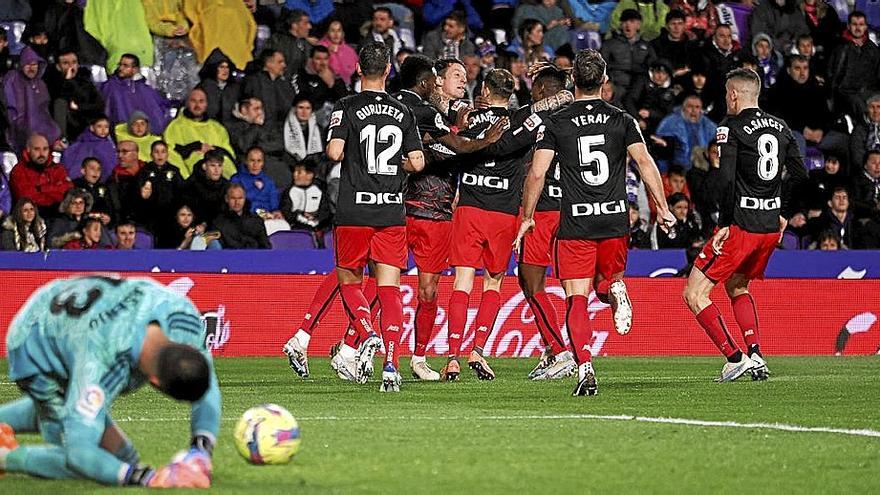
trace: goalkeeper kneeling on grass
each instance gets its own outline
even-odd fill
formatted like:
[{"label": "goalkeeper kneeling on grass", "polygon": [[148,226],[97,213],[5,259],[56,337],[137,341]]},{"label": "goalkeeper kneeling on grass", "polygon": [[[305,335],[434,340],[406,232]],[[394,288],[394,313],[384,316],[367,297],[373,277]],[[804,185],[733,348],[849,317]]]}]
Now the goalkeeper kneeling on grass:
[{"label": "goalkeeper kneeling on grass", "polygon": [[[88,478],[104,484],[157,487],[211,487],[211,454],[220,422],[220,394],[210,354],[206,349],[199,313],[189,300],[149,279],[122,279],[92,276],[55,280],[37,290],[15,317],[6,336],[10,377],[25,394],[23,398],[0,406],[0,472],[23,473],[50,479]],[[130,441],[109,416],[114,399],[147,383],[176,400],[192,403],[190,451],[178,454],[169,464],[156,469],[139,463],[139,455]],[[47,444],[18,446],[14,433],[39,432]]]}]

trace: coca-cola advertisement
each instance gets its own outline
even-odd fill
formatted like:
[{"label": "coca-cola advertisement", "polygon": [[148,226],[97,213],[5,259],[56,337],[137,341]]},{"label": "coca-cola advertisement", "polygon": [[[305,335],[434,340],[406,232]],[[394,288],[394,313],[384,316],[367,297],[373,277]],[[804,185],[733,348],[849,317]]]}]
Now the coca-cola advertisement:
[{"label": "coca-cola advertisement", "polygon": [[[752,290],[757,304],[763,350],[767,353],[793,355],[874,354],[880,345],[880,299],[880,280],[773,279],[753,283]],[[207,344],[217,356],[280,356],[283,343],[295,332],[302,320],[313,295],[325,275],[135,273],[122,275],[148,276],[191,298],[203,315]],[[593,330],[592,350],[594,355],[629,356],[716,355],[716,350],[682,302],[683,278],[633,278],[626,281],[634,307],[633,330],[623,337],[614,331],[610,308],[591,295],[588,308]],[[529,357],[538,356],[543,348],[531,311],[513,277],[506,278],[501,292],[502,306],[485,350],[489,356]],[[42,284],[54,278],[72,276],[72,272],[48,271],[4,271],[5,290],[0,302],[0,328],[3,333],[0,351],[5,356],[5,331],[11,319],[30,294]],[[341,338],[348,324],[338,301],[334,302],[320,321],[311,341],[311,355],[326,355],[331,346]],[[416,305],[417,277],[403,276],[401,290],[404,307],[404,324],[398,346],[410,353],[415,345],[413,328]],[[438,294],[440,307],[428,351],[432,356],[448,353],[446,305],[452,288],[452,277],[443,277]],[[724,291],[720,287],[712,294],[736,339],[741,340]],[[468,349],[474,338],[473,320],[479,307],[480,293],[472,294],[463,344]],[[564,324],[564,294],[558,283],[550,280],[547,289],[558,310],[560,324]]]}]

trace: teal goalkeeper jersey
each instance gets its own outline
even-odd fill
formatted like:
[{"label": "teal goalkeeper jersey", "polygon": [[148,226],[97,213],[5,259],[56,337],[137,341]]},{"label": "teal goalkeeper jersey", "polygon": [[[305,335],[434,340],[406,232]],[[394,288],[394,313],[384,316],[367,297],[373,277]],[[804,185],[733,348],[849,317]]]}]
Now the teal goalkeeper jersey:
[{"label": "teal goalkeeper jersey", "polygon": [[10,379],[14,381],[37,375],[49,376],[66,387],[63,425],[66,444],[75,441],[98,445],[113,401],[118,395],[136,389],[147,380],[139,370],[138,363],[148,324],[155,321],[171,341],[189,345],[203,352],[212,366],[210,387],[204,397],[193,404],[191,427],[193,435],[200,434],[215,439],[219,428],[220,414],[220,394],[209,351],[205,347],[204,334],[199,312],[189,300],[152,280],[137,278],[119,279],[97,276],[87,276],[56,280],[45,285],[32,295],[13,320],[7,336]]}]

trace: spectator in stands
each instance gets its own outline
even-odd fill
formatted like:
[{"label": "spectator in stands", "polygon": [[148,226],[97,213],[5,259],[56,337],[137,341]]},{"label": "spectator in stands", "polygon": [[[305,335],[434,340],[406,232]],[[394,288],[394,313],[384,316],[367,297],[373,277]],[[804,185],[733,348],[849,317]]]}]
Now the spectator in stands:
[{"label": "spectator in stands", "polygon": [[609,35],[613,31],[619,31],[623,29],[624,19],[624,15],[627,10],[634,10],[639,15],[641,34],[644,40],[652,40],[658,36],[664,24],[666,15],[671,10],[665,1],[659,0],[621,0],[616,5],[611,15]]},{"label": "spectator in stands", "polygon": [[762,80],[762,90],[768,88],[776,82],[778,74],[782,71],[783,63],[783,56],[773,47],[773,42],[770,36],[762,33],[755,36],[752,43],[752,53],[758,61],[758,68],[757,72]]},{"label": "spectator in stands", "polygon": [[156,216],[159,222],[167,221],[171,219],[178,203],[177,197],[183,192],[184,182],[178,168],[168,162],[168,148],[166,142],[159,140],[150,145],[150,161],[143,166],[138,174],[138,180],[140,184],[148,180],[151,182],[152,192],[157,212]]},{"label": "spectator in stands", "polygon": [[671,211],[676,218],[676,222],[671,231],[675,233],[674,237],[660,229],[655,227],[658,249],[689,249],[693,247],[694,242],[698,240],[700,236],[701,228],[694,215],[689,199],[683,193],[673,193],[666,199]]},{"label": "spectator in stands", "polygon": [[[95,37],[102,46],[107,50],[106,69],[108,74],[113,71],[121,56],[128,54],[132,55],[147,66],[153,66],[153,45],[142,2],[88,2],[85,8],[84,21],[86,31]],[[125,117],[118,121],[125,121]]]},{"label": "spectator in stands", "polygon": [[601,53],[607,63],[608,76],[614,84],[617,91],[622,94],[628,93],[638,78],[645,76],[648,67],[656,58],[653,49],[641,36],[640,29],[642,17],[637,10],[629,9],[624,11],[620,17],[620,30],[614,33],[612,38],[606,41],[601,48]]},{"label": "spectator in stands", "polygon": [[45,251],[47,229],[45,221],[41,218],[33,201],[23,198],[18,201],[11,213],[2,223],[2,234],[0,234],[0,244],[5,251],[33,252]]},{"label": "spectator in stands", "polygon": [[857,120],[850,138],[850,163],[855,164],[859,164],[864,163],[865,154],[869,151],[880,151],[880,92],[869,97],[866,101],[866,107],[867,111],[863,114],[862,119]]},{"label": "spectator in stands", "polygon": [[138,182],[138,175],[145,163],[138,159],[138,145],[132,141],[122,141],[118,143],[117,152],[118,160],[107,182],[110,189],[121,201],[122,210],[115,212],[118,218],[130,217],[141,195]]},{"label": "spectator in stands", "polygon": [[202,239],[209,249],[223,249],[218,240],[220,234],[215,231],[207,232],[207,224],[203,222],[204,223],[194,224],[194,215],[192,210],[188,205],[183,205],[175,212],[173,224],[163,230],[163,235],[160,236],[156,247],[163,249],[190,249],[194,240],[198,238]]},{"label": "spectator in stands", "polygon": [[827,78],[827,57],[828,51],[818,52],[814,45],[812,36],[808,35],[803,35],[798,38],[795,46],[791,52],[794,55],[800,55],[805,57],[809,62],[810,74],[816,79],[818,83],[824,85]]},{"label": "spectator in stands", "polygon": [[221,243],[225,249],[267,249],[271,248],[263,221],[260,217],[245,208],[246,199],[245,190],[242,185],[233,183],[229,185],[224,196],[225,206],[219,216],[216,217],[213,223],[215,227],[221,234]]},{"label": "spectator in stands", "polygon": [[162,139],[162,137],[151,133],[149,118],[145,113],[135,110],[129,117],[128,122],[117,124],[114,129],[117,142],[124,141],[133,141],[138,144],[139,152],[138,156],[140,160],[146,162],[151,159],[150,152],[153,143]]},{"label": "spectator in stands", "polygon": [[722,23],[716,29],[711,42],[704,44],[702,50],[697,55],[694,71],[706,75],[706,93],[714,99],[710,109],[706,106],[709,118],[715,121],[719,121],[725,117],[727,112],[726,104],[724,99],[726,78],[726,74],[738,66],[741,57],[740,50],[734,43],[730,26]]},{"label": "spectator in stands", "polygon": [[233,113],[234,120],[227,124],[233,149],[239,162],[245,162],[247,150],[256,146],[262,148],[265,154],[265,173],[277,183],[280,178],[285,184],[289,182],[289,167],[286,162],[286,157],[282,132],[280,128],[266,125],[262,103],[258,98],[252,97],[240,101]]},{"label": "spectator in stands", "polygon": [[729,183],[720,171],[720,158],[718,144],[714,139],[693,161],[693,166],[687,173],[687,179],[688,187],[695,210],[700,217],[703,229],[703,235],[707,238],[712,235],[718,222],[722,203],[724,200]]},{"label": "spectator in stands", "polygon": [[479,96],[482,85],[483,77],[482,68],[480,64],[480,58],[476,55],[465,55],[462,60],[465,65],[466,71],[466,99],[470,101],[473,105],[475,98]]},{"label": "spectator in stands", "polygon": [[88,125],[91,120],[103,114],[104,108],[104,101],[91,80],[91,74],[89,70],[79,65],[77,53],[71,50],[57,52],[55,64],[48,66],[43,77],[52,101],[50,108],[54,119],[58,123],[63,137],[70,141],[74,141]]},{"label": "spectator in stands", "polygon": [[[710,38],[714,33],[715,29],[719,23],[717,8],[711,0],[672,0],[669,5],[670,11],[678,10],[685,16],[685,30],[687,37],[693,40],[702,40]],[[667,16],[667,28],[668,26],[668,14]]]},{"label": "spectator in stands", "polygon": [[638,204],[634,202],[629,202],[628,208],[630,228],[629,239],[629,249],[652,249],[650,234],[648,231],[648,226],[644,220],[640,217]]},{"label": "spectator in stands", "polygon": [[[144,0],[145,17],[154,42],[154,62],[153,69],[155,76],[153,83],[155,88],[171,101],[179,102],[184,100],[187,93],[198,81],[197,75],[199,64],[193,46],[186,37],[189,32],[189,23],[183,11],[184,2],[179,0]],[[229,24],[230,18],[225,21]]]},{"label": "spectator in stands", "polygon": [[244,167],[230,179],[231,184],[239,184],[244,188],[247,199],[250,205],[250,211],[263,216],[263,212],[275,219],[282,219],[279,209],[280,192],[270,177],[263,172],[264,164],[264,151],[258,147],[253,147],[247,151]]},{"label": "spectator in stands", "polygon": [[834,251],[842,249],[845,249],[839,236],[835,231],[827,231],[820,234],[816,242],[811,245],[809,249],[818,249],[824,251]]},{"label": "spectator in stands", "polygon": [[47,61],[51,58],[52,54],[47,31],[44,24],[38,20],[34,19],[27,23],[21,36],[21,40],[24,45],[31,48],[38,56]]},{"label": "spectator in stands", "polygon": [[384,42],[389,48],[391,52],[392,60],[396,57],[398,51],[405,47],[405,46],[399,34],[394,27],[395,21],[392,11],[386,7],[378,7],[373,10],[371,25],[371,29],[367,37],[376,41]]},{"label": "spectator in stands", "polygon": [[334,73],[329,65],[330,50],[321,45],[317,45],[312,48],[310,57],[305,68],[296,74],[292,82],[294,88],[298,96],[306,97],[312,102],[318,121],[325,125],[329,124],[329,118],[333,107],[337,101],[348,94],[348,90],[343,80]]},{"label": "spectator in stands", "polygon": [[63,249],[74,250],[113,249],[113,245],[106,241],[107,233],[102,223],[97,218],[86,217],[81,223],[71,239],[63,245]]},{"label": "spectator in stands", "polygon": [[282,52],[270,49],[262,51],[260,58],[262,65],[262,70],[245,78],[242,94],[243,97],[258,97],[263,104],[264,112],[267,125],[279,126],[283,123],[297,93],[285,73],[286,62]]},{"label": "spectator in stands", "polygon": [[803,195],[803,206],[805,210],[810,210],[810,217],[817,216],[819,212],[830,198],[831,192],[838,187],[846,187],[849,183],[848,177],[842,172],[840,160],[834,155],[826,155],[824,158],[823,167],[809,171],[809,177],[807,186]]},{"label": "spectator in stands", "polygon": [[624,99],[624,108],[639,121],[640,128],[649,135],[654,133],[661,119],[671,113],[675,104],[675,96],[672,81],[671,71],[664,61],[659,61],[651,64],[647,78],[639,78]]},{"label": "spectator in stands", "polygon": [[5,30],[0,29],[0,76],[4,76],[8,71],[12,69],[14,65],[14,61],[11,56],[9,49],[9,44],[6,32]]},{"label": "spectator in stands", "polygon": [[81,163],[81,174],[77,179],[73,180],[74,187],[85,191],[92,195],[92,205],[89,212],[99,215],[103,223],[107,225],[111,223],[114,213],[118,211],[121,206],[120,199],[115,195],[115,190],[111,190],[102,180],[102,164],[96,157],[86,157]]},{"label": "spectator in stands", "polygon": [[798,3],[801,10],[802,10],[809,33],[817,46],[826,54],[833,52],[840,42],[840,38],[843,31],[843,25],[835,9],[825,0],[804,0]]},{"label": "spectator in stands", "polygon": [[62,154],[61,162],[65,165],[68,176],[72,179],[79,178],[81,171],[81,165],[86,157],[96,157],[106,169],[100,180],[104,181],[108,179],[113,165],[116,161],[116,147],[110,135],[110,122],[106,116],[100,115],[90,121],[88,129],[79,136]]},{"label": "spectator in stands", "polygon": [[133,179],[128,188],[128,194],[124,203],[125,207],[121,217],[130,221],[154,235],[162,225],[164,219],[158,204],[158,196],[152,179],[139,173]]},{"label": "spectator in stands", "polygon": [[300,161],[309,155],[322,152],[324,139],[313,112],[311,103],[307,98],[297,97],[284,126],[284,140],[285,148],[295,161]]},{"label": "spectator in stands", "polygon": [[865,101],[869,95],[880,90],[880,48],[869,39],[866,17],[863,12],[854,11],[849,15],[847,29],[843,35],[843,43],[834,50],[829,62],[829,82],[832,92],[834,113],[850,115],[854,120],[865,113]]},{"label": "spectator in stands", "polygon": [[526,73],[526,65],[523,59],[515,53],[505,50],[503,50],[498,53],[496,64],[496,68],[508,70],[514,77],[515,87],[513,96],[511,97],[509,105],[511,109],[516,109],[530,104],[531,100],[531,91],[525,79]]},{"label": "spectator in stands", "polygon": [[[423,10],[424,19],[428,27],[433,27],[437,26],[452,12],[457,9],[463,10],[466,16],[468,26],[472,29],[479,30],[483,28],[483,21],[479,13],[475,7],[475,4],[489,2],[479,2],[471,0],[425,0]],[[494,3],[511,3],[511,0],[506,0],[506,2],[495,1]]]},{"label": "spectator in stands", "polygon": [[224,177],[230,177],[235,173],[234,156],[228,133],[221,124],[207,116],[207,99],[204,90],[195,87],[190,93],[185,107],[169,125],[164,134],[165,140],[168,144],[169,161],[180,169],[181,175],[184,179],[188,178],[193,172],[195,165],[204,157],[207,152],[214,150],[224,157],[222,173]]},{"label": "spectator in stands", "polygon": [[214,49],[218,48],[229,57],[236,67],[245,67],[252,59],[252,53],[257,32],[257,26],[252,14],[241,0],[187,0],[183,2],[183,11],[192,24],[189,34],[189,39],[196,53],[200,63],[204,63]]},{"label": "spectator in stands", "polygon": [[14,202],[26,197],[34,201],[39,210],[40,216],[47,220],[55,217],[58,213],[57,209],[64,197],[65,192],[73,186],[63,165],[55,164],[51,156],[49,142],[45,136],[40,134],[33,134],[28,140],[26,150],[22,153],[21,158],[10,174],[10,185]]},{"label": "spectator in stands", "polygon": [[806,227],[813,239],[819,240],[822,233],[831,231],[837,234],[843,250],[855,247],[855,231],[856,223],[850,209],[849,193],[845,187],[838,187],[833,190],[824,210],[819,217],[809,219]]},{"label": "spectator in stands", "polygon": [[672,76],[680,80],[689,75],[693,48],[685,31],[685,14],[679,10],[672,10],[666,16],[666,26],[661,31],[660,35],[650,43],[658,59],[665,60],[672,70]]},{"label": "spectator in stands", "polygon": [[116,240],[115,249],[120,250],[132,250],[136,249],[135,245],[136,239],[136,227],[134,223],[128,220],[124,220],[117,224],[115,228]]},{"label": "spectator in stands", "polygon": [[[77,54],[81,64],[103,66],[107,60],[107,52],[95,38],[85,29],[83,11],[85,2],[67,1],[58,1],[49,3],[46,9],[44,24],[50,43],[56,54],[73,53]],[[83,121],[83,128],[87,124],[88,118]],[[99,111],[103,113],[103,105]]]},{"label": "spectator in stands", "polygon": [[313,231],[327,225],[330,219],[330,198],[315,181],[317,165],[316,157],[310,157],[297,163],[293,170],[293,184],[282,194],[280,207],[283,217],[292,229],[303,229]]},{"label": "spectator in stands", "polygon": [[688,170],[691,166],[691,154],[694,147],[706,147],[715,138],[717,125],[703,114],[701,100],[695,96],[689,96],[684,101],[679,111],[674,112],[663,119],[658,126],[656,133],[660,138],[674,138],[674,144],[667,141],[667,147],[671,145],[675,148],[672,164],[679,165]]},{"label": "spectator in stands", "polygon": [[319,25],[334,13],[334,4],[333,0],[286,0],[283,7],[289,10],[299,9],[307,12],[311,21],[316,24]]},{"label": "spectator in stands", "polygon": [[508,47],[508,50],[514,52],[525,61],[527,68],[535,63],[553,60],[554,50],[548,45],[544,44],[544,27],[541,22],[533,19],[527,19],[521,25],[518,31],[518,35]]},{"label": "spectator in stands", "polygon": [[876,150],[871,150],[866,153],[862,173],[854,172],[851,186],[853,210],[856,219],[860,220],[875,219],[880,218],[880,151]]},{"label": "spectator in stands", "polygon": [[[287,66],[281,68],[281,72],[290,78],[305,66],[313,41],[309,36],[312,26],[308,14],[301,10],[294,10],[288,13],[285,25],[288,29],[284,32],[279,32],[272,35],[263,47],[264,52],[268,50],[280,52]],[[263,61],[264,63],[266,56],[262,55]],[[266,100],[261,98],[265,104]]]},{"label": "spectator in stands", "polygon": [[341,78],[348,87],[352,82],[352,77],[355,73],[358,60],[357,52],[345,41],[345,35],[341,21],[337,20],[332,20],[329,26],[326,35],[321,39],[320,44],[328,48],[330,54],[329,65],[333,72]]},{"label": "spectator in stands", "polygon": [[426,34],[423,40],[423,53],[430,58],[434,59],[455,58],[461,60],[464,56],[475,54],[476,48],[473,42],[469,40],[466,20],[463,14],[459,12],[452,12],[445,19],[441,27]]},{"label": "spectator in stands", "polygon": [[105,101],[106,114],[113,125],[123,122],[127,122],[132,112],[139,110],[148,115],[153,132],[162,133],[168,124],[168,101],[157,91],[148,85],[146,81],[140,73],[140,60],[135,54],[125,54],[120,57],[116,72],[101,85],[101,92]]},{"label": "spectator in stands", "polygon": [[[81,228],[84,221],[89,218],[103,225],[102,216],[98,214],[92,213],[93,199],[87,191],[75,188],[68,191],[59,207],[56,217],[50,223],[47,236],[49,248],[63,248],[68,242],[81,238]],[[111,243],[108,233],[102,230],[102,236],[101,243],[107,245]]]},{"label": "spectator in stands", "polygon": [[229,181],[223,177],[223,172],[225,156],[217,150],[207,152],[201,163],[201,170],[189,178],[182,194],[182,203],[191,206],[197,223],[210,222],[219,214],[223,204],[224,193]]},{"label": "spectator in stands", "polygon": [[517,7],[513,21],[513,30],[518,31],[523,22],[528,19],[537,20],[545,26],[544,42],[554,50],[572,41],[569,30],[572,25],[572,21],[558,4],[557,0],[542,0],[533,4],[523,3]]},{"label": "spectator in stands", "polygon": [[201,81],[198,86],[205,92],[208,104],[207,117],[225,124],[232,119],[232,110],[240,97],[241,85],[232,75],[235,66],[227,56],[219,49],[215,49],[208,57],[199,73]]},{"label": "spectator in stands", "polygon": [[749,30],[753,40],[760,34],[765,34],[771,37],[773,45],[783,51],[787,51],[791,48],[798,36],[810,33],[802,11],[798,7],[798,0],[766,0],[759,3],[753,8],[748,18]]},{"label": "spectator in stands", "polygon": [[12,194],[6,174],[0,169],[0,221],[6,216],[10,214],[12,206]]},{"label": "spectator in stands", "polygon": [[46,136],[53,148],[60,148],[61,131],[57,123],[52,119],[49,108],[50,100],[47,87],[41,78],[46,68],[46,61],[29,47],[25,47],[21,52],[19,69],[8,73],[3,80],[3,93],[9,127],[5,130],[7,143],[17,152],[23,149],[31,133],[39,133]]}]

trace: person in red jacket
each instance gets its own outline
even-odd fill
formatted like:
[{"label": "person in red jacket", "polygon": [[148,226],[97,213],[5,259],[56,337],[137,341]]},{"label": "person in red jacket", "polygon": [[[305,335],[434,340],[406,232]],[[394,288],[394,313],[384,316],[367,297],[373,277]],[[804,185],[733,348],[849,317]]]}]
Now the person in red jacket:
[{"label": "person in red jacket", "polygon": [[67,190],[73,186],[64,167],[56,163],[52,160],[49,142],[45,136],[40,134],[33,134],[28,140],[26,149],[22,154],[21,160],[12,170],[10,176],[10,185],[14,201],[24,198],[29,198],[37,205],[40,215],[44,218],[53,218],[58,215],[58,208]]}]

